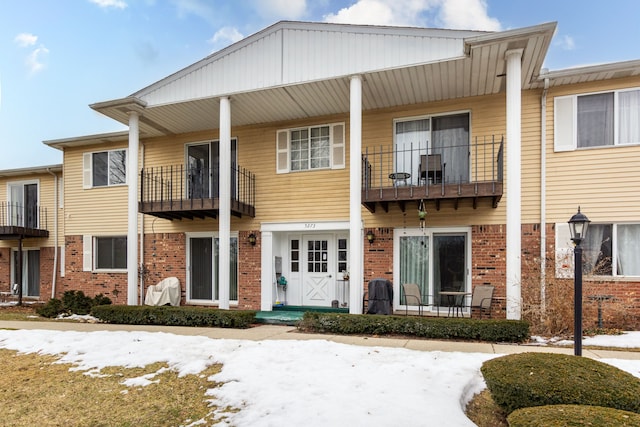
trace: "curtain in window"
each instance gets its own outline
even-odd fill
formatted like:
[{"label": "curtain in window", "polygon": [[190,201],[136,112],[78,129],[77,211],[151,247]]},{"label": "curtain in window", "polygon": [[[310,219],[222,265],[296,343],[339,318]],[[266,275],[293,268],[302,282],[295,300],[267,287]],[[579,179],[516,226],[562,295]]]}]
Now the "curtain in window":
[{"label": "curtain in window", "polygon": [[620,92],[618,96],[619,108],[619,144],[635,144],[640,143],[640,90],[636,90],[634,91],[630,91]]},{"label": "curtain in window", "polygon": [[617,275],[640,276],[640,263],[639,259],[640,249],[640,224],[621,224],[617,226]]},{"label": "curtain in window", "polygon": [[583,248],[583,273],[593,275],[612,275],[612,244],[611,240],[612,232],[612,224],[593,224],[589,226],[587,235],[581,244]]},{"label": "curtain in window", "polygon": [[433,118],[433,131],[432,154],[441,154],[442,163],[447,165],[444,169],[444,178],[445,182],[469,182],[469,118],[468,114],[460,114]]},{"label": "curtain in window", "polygon": [[417,184],[419,175],[420,154],[427,154],[430,126],[430,119],[424,119],[396,122],[395,127],[395,149],[396,155],[395,172],[406,172],[411,174],[411,184]]},{"label": "curtain in window", "polygon": [[613,124],[614,112],[614,93],[604,93],[591,95],[579,96],[577,100],[577,146],[582,148],[589,147],[613,145],[614,141],[614,128]]},{"label": "curtain in window", "polygon": [[[429,248],[429,239],[425,236],[405,236],[400,238],[400,272],[399,276],[400,280],[400,285],[404,283],[416,283],[420,289],[422,295],[429,295],[429,289],[428,281],[429,273],[429,264],[428,260]],[[401,291],[400,305],[406,305],[404,295]],[[398,287],[402,290],[402,286]]]},{"label": "curtain in window", "polygon": [[329,126],[314,128],[311,129],[310,152],[311,169],[324,168],[330,167],[330,145]]}]

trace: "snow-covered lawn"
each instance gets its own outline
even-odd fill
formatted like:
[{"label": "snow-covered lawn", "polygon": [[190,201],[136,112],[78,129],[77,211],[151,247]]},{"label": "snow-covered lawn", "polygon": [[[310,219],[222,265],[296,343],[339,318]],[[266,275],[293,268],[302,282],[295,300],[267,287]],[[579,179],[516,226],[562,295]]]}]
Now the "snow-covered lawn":
[{"label": "snow-covered lawn", "polygon": [[[242,410],[228,415],[228,424],[239,426],[383,426],[392,425],[415,426],[429,425],[474,426],[464,413],[464,407],[470,398],[485,387],[479,369],[483,362],[498,355],[491,354],[408,350],[401,348],[353,346],[324,340],[271,340],[261,341],[214,339],[198,336],[184,336],[158,332],[71,332],[36,330],[0,330],[0,348],[61,355],[60,361],[72,363],[79,369],[91,374],[106,366],[136,367],[163,361],[182,374],[198,373],[212,363],[223,363],[223,371],[210,379],[225,385],[210,388],[207,393],[219,407],[232,406]],[[634,332],[623,335],[586,338],[582,344],[616,347],[640,347],[640,332]],[[608,359],[603,360],[640,377],[640,360]],[[150,378],[128,379],[128,385],[144,386]]]}]

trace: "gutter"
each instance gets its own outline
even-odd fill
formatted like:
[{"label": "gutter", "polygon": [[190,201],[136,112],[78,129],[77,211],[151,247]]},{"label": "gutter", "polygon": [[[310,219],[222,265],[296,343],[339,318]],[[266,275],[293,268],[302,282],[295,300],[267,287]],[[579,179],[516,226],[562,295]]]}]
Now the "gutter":
[{"label": "gutter", "polygon": [[58,195],[59,191],[58,186],[58,176],[48,168],[45,170],[54,177],[54,259],[52,283],[51,298],[55,298],[56,287],[58,266],[58,204]]},{"label": "gutter", "polygon": [[[546,143],[547,121],[546,119],[547,109],[546,105],[547,101],[547,94],[549,86],[549,77],[544,77],[544,85],[541,98],[541,142],[540,165],[540,173],[541,177],[540,182],[540,258],[541,260],[540,265],[541,267],[540,282],[541,314],[542,318],[546,317],[546,225]],[[542,70],[545,75],[547,70]]]}]

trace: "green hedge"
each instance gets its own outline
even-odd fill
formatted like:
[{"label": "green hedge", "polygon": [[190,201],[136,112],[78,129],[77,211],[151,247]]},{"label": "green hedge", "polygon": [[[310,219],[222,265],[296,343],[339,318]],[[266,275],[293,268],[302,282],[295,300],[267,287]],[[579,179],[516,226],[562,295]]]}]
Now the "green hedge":
[{"label": "green hedge", "polygon": [[444,318],[371,315],[361,315],[311,312],[305,312],[303,319],[298,323],[298,330],[322,333],[380,335],[404,335],[435,339],[448,339],[475,340],[493,342],[523,342],[529,338],[529,324],[524,321],[520,321],[493,319],[481,320],[462,318]]},{"label": "green hedge", "polygon": [[102,321],[108,323],[138,325],[194,326],[201,327],[244,328],[250,327],[255,321],[255,311],[239,311],[221,310],[203,307],[144,306],[104,305],[92,307],[91,314]]},{"label": "green hedge", "polygon": [[501,357],[486,361],[480,369],[494,401],[508,413],[527,407],[564,404],[589,405],[613,408],[633,412],[640,413],[640,380],[632,375],[613,366],[588,358],[560,354],[542,353],[523,353]]},{"label": "green hedge", "polygon": [[595,406],[577,405],[552,405],[520,409],[513,412],[507,418],[510,427],[537,427],[541,426],[550,427],[581,427],[585,426],[598,427],[607,427],[612,426],[623,427],[640,426],[640,415],[636,413],[609,408]]}]

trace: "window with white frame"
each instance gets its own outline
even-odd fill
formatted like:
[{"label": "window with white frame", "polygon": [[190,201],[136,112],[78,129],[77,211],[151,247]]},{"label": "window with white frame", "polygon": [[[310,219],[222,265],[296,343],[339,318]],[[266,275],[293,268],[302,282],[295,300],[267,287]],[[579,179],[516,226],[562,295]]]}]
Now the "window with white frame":
[{"label": "window with white frame", "polygon": [[554,145],[555,151],[568,151],[582,148],[603,147],[621,145],[640,144],[640,88],[565,96],[555,98],[554,137]]},{"label": "window with white frame", "polygon": [[127,270],[127,236],[93,236],[87,235],[83,237],[83,271],[104,270]]},{"label": "window with white frame", "polygon": [[323,169],[340,169],[345,167],[345,146],[344,123],[278,130],[276,143],[277,163],[277,173],[283,173]]},{"label": "window with white frame", "polygon": [[640,276],[640,260],[637,255],[640,251],[640,224],[591,224],[585,239],[582,243],[583,251],[583,271],[587,274],[599,276]]},{"label": "window with white frame", "polygon": [[107,151],[87,153],[83,153],[83,187],[86,188],[112,186],[126,184],[127,171],[126,162],[126,150],[121,149]]}]

